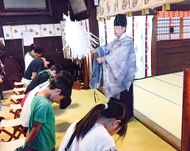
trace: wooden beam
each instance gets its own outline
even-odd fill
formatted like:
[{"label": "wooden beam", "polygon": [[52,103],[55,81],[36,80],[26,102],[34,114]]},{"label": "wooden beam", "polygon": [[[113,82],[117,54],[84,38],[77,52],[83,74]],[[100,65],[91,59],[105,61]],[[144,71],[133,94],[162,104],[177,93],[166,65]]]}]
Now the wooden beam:
[{"label": "wooden beam", "polygon": [[190,68],[186,68],[185,70],[184,68],[184,74],[183,91],[183,98],[182,115],[182,132],[181,147],[181,151],[190,151],[190,129],[189,131],[190,124]]}]

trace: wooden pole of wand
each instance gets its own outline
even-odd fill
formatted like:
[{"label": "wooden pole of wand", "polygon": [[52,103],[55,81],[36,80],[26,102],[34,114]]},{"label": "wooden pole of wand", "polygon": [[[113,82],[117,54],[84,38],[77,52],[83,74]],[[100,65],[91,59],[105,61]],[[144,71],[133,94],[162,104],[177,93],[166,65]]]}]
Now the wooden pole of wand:
[{"label": "wooden pole of wand", "polygon": [[190,68],[186,68],[185,70],[184,68],[184,72],[183,89],[183,97],[182,114],[182,129],[181,146],[181,151],[190,151],[190,129],[189,131],[190,125]]}]

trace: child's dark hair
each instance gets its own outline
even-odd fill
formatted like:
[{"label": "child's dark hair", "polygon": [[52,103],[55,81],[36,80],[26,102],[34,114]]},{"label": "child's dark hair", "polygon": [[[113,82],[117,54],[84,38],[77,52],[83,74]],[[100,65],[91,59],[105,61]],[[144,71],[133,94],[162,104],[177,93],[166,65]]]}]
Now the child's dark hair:
[{"label": "child's dark hair", "polygon": [[44,52],[43,48],[42,48],[35,46],[33,49],[35,53],[41,54],[42,57],[44,53]]},{"label": "child's dark hair", "polygon": [[30,50],[28,51],[31,51],[36,47],[35,44],[31,44],[30,46]]},{"label": "child's dark hair", "polygon": [[30,50],[29,51],[35,50],[34,51],[34,52],[42,55],[44,54],[43,48],[41,48],[35,45],[36,44],[31,44],[30,46]]},{"label": "child's dark hair", "polygon": [[60,65],[55,64],[51,66],[50,69],[51,71],[55,70],[56,72],[56,74],[60,72],[62,69]]},{"label": "child's dark hair", "polygon": [[126,112],[127,112],[126,106],[121,103],[117,102],[109,102],[107,105],[103,104],[99,104],[92,108],[81,120],[77,123],[75,131],[77,139],[83,138],[94,125],[97,121],[99,117],[114,118],[115,118],[121,121],[120,125],[121,127],[121,128],[117,134],[122,137],[124,137],[126,133],[127,129],[127,116]]},{"label": "child's dark hair", "polygon": [[64,95],[65,97],[62,101],[61,99],[60,109],[64,109],[69,105],[71,104],[71,98],[70,98],[72,91],[72,86],[74,82],[73,77],[70,73],[66,71],[62,71],[61,73],[59,72],[55,78],[51,81],[49,87],[51,88],[49,89],[54,89],[56,88],[61,89],[62,93],[61,91],[61,95]]},{"label": "child's dark hair", "polygon": [[53,59],[49,57],[46,57],[46,62],[47,60],[49,62],[48,67],[49,68],[50,68],[57,63],[56,62],[54,59]]}]

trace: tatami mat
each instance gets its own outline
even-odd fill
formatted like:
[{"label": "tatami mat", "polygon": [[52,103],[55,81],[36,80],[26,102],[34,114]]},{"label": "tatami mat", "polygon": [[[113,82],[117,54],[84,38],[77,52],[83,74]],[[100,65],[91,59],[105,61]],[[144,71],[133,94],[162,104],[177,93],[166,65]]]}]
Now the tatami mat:
[{"label": "tatami mat", "polygon": [[[60,110],[58,105],[54,104],[53,103],[54,112],[55,110],[56,124],[56,150],[57,150],[61,142],[66,130],[70,124],[74,121],[79,119],[89,111],[90,109],[98,103],[105,103],[107,100],[103,94],[97,91],[96,91],[98,98],[96,99],[97,103],[94,100],[94,91],[92,90],[73,90],[72,95],[72,103],[68,108],[64,110]],[[175,151],[175,149],[146,127],[137,120],[135,118],[134,120],[130,122],[129,121],[127,134],[124,140],[118,140],[114,138],[117,142],[117,146],[119,150],[120,151]],[[5,116],[6,119],[11,118],[12,118],[11,113],[9,113],[8,108],[6,110],[2,111],[0,111],[1,116]],[[3,105],[9,106],[11,104],[10,103],[9,99],[3,101]],[[1,133],[0,135],[0,139],[5,137],[6,139],[5,134]]]},{"label": "tatami mat", "polygon": [[183,72],[179,72],[181,73],[176,73],[163,75],[159,76],[152,77],[152,78],[160,80],[164,82],[175,86],[178,87],[182,88],[183,80]]},{"label": "tatami mat", "polygon": [[167,131],[179,139],[181,139],[181,134],[182,112],[182,104],[183,82],[183,75],[180,73],[174,73],[176,74],[171,74],[149,78],[144,79],[140,80],[136,80],[134,83],[134,103],[135,109],[148,118]]}]

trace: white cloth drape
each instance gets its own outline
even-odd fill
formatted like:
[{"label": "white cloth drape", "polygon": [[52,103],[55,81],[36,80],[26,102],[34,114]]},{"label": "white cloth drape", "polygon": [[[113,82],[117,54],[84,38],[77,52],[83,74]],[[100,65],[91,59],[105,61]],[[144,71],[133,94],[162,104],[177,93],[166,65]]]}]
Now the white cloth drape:
[{"label": "white cloth drape", "polygon": [[106,38],[105,33],[106,35],[105,31],[105,27],[104,20],[100,21],[98,21],[99,33],[99,40],[100,46],[107,44],[106,43]]},{"label": "white cloth drape", "polygon": [[146,37],[145,32],[145,16],[137,16],[135,17],[134,18],[134,46],[136,54],[136,59],[137,71],[135,77],[136,79],[145,77],[145,35]]},{"label": "white cloth drape", "polygon": [[151,62],[152,58],[151,60],[151,53],[152,55],[151,50],[152,36],[153,22],[153,15],[149,15],[148,17],[147,15],[147,67],[146,71],[147,69],[147,75],[145,76],[149,77],[152,76]]},{"label": "white cloth drape", "polygon": [[61,25],[59,24],[35,24],[33,25],[17,25],[11,26],[13,25],[7,25],[3,26],[3,31],[5,40],[24,39],[23,38],[23,32],[30,32],[33,36],[34,38],[43,37],[48,37],[61,36]]},{"label": "white cloth drape", "polygon": [[104,18],[105,18],[116,15],[117,14],[125,14],[133,12],[137,12],[139,11],[146,12],[147,15],[148,13],[148,9],[150,9],[162,6],[164,10],[168,10],[170,8],[170,4],[184,1],[186,0],[100,0],[99,6],[97,8],[97,19]]}]

